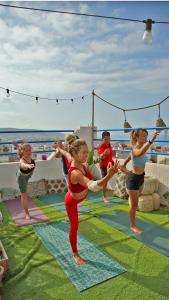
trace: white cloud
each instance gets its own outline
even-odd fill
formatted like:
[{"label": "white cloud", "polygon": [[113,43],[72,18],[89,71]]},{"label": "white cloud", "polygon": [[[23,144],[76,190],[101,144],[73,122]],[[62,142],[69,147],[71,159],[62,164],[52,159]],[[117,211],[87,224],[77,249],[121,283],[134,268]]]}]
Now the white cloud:
[{"label": "white cloud", "polygon": [[[82,95],[90,92],[93,88],[100,93],[116,102],[123,104],[123,99],[125,98],[124,105],[132,106],[130,99],[138,98],[138,102],[144,95],[145,99],[157,99],[167,93],[169,72],[169,59],[168,52],[163,50],[169,45],[167,39],[154,45],[147,47],[143,44],[141,39],[143,32],[144,24],[128,22],[117,22],[114,20],[106,20],[68,15],[49,13],[34,12],[3,8],[0,12],[1,17],[0,22],[0,41],[1,45],[0,66],[0,86],[29,94],[52,98],[70,98]],[[89,2],[81,2],[77,3],[65,2],[55,2],[54,4],[45,2],[24,2],[24,6],[29,6],[54,7],[59,10],[79,11],[83,13],[93,13]],[[125,4],[124,8],[114,9],[112,2],[109,15],[117,16],[121,16],[126,13]],[[26,101],[24,97],[17,96],[14,111],[19,109],[19,114],[22,120],[23,108],[22,104],[18,108],[20,101]],[[32,109],[38,112],[39,107],[43,118],[45,113],[40,105]],[[9,122],[19,123],[20,118],[10,117]],[[46,103],[49,114],[53,114],[51,104]],[[32,113],[31,120],[32,124],[36,124],[37,120],[33,119],[37,115]],[[69,120],[69,111],[65,111],[65,119],[64,123]],[[101,2],[99,5],[104,9],[110,4]],[[31,99],[26,102],[26,106],[29,112],[29,104],[35,101]],[[77,106],[77,114],[81,114],[81,108]],[[57,107],[57,112],[62,111],[62,105]],[[24,120],[28,125],[29,119],[27,115]],[[51,120],[50,115],[46,123],[50,124]],[[4,17],[5,12],[9,18]],[[161,38],[158,35],[154,38]]]}]

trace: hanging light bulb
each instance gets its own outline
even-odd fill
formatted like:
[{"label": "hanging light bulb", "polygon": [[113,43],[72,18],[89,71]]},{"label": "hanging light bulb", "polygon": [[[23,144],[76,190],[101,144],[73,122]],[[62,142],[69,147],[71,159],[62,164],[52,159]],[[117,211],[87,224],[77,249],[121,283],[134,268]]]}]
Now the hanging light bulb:
[{"label": "hanging light bulb", "polygon": [[72,105],[73,103],[73,99],[71,99]]},{"label": "hanging light bulb", "polygon": [[57,105],[59,102],[59,100],[57,98],[56,101]]},{"label": "hanging light bulb", "polygon": [[38,104],[38,97],[36,96],[35,100],[36,98],[36,104]]},{"label": "hanging light bulb", "polygon": [[131,128],[129,129],[124,130],[124,133],[129,133],[127,132],[131,131],[132,126],[130,125],[126,119],[126,117],[125,110],[123,110],[124,115],[125,119],[123,126],[123,128]]},{"label": "hanging light bulb", "polygon": [[10,97],[10,93],[9,89],[6,89],[6,94],[7,92],[6,97],[10,98],[8,97]]},{"label": "hanging light bulb", "polygon": [[4,104],[13,104],[14,103],[13,98],[12,96],[11,98],[10,90],[8,89],[6,89],[6,93],[4,97],[2,98],[1,103]]},{"label": "hanging light bulb", "polygon": [[152,42],[152,24],[156,23],[151,19],[147,19],[147,20],[142,21],[146,24],[145,32],[144,30],[143,38],[142,38],[145,44],[151,44]]},{"label": "hanging light bulb", "polygon": [[[160,116],[160,104],[158,104],[158,109],[159,113],[158,114],[158,118],[156,122],[156,127],[166,127],[166,125],[162,118]],[[161,130],[163,130],[162,128]]]}]

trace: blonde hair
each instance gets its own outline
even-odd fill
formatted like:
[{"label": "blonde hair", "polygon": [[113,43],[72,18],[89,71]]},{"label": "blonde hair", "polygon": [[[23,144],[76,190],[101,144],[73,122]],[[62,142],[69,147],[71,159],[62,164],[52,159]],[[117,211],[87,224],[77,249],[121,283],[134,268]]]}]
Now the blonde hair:
[{"label": "blonde hair", "polygon": [[76,140],[71,144],[69,152],[73,157],[74,152],[75,153],[77,154],[81,149],[81,147],[86,145],[87,147],[87,145],[86,141],[81,139],[78,139]]},{"label": "blonde hair", "polygon": [[70,134],[66,136],[65,141],[65,142],[69,144],[75,141],[77,138],[75,134]]},{"label": "blonde hair", "polygon": [[27,143],[18,145],[17,153],[20,159],[21,158],[22,158],[24,154],[26,148],[29,147],[31,148],[30,144],[25,144]]},{"label": "blonde hair", "polygon": [[135,145],[139,136],[141,132],[145,132],[148,136],[148,131],[147,130],[142,128],[138,128],[137,130],[132,130],[130,134],[130,139],[131,145]]}]

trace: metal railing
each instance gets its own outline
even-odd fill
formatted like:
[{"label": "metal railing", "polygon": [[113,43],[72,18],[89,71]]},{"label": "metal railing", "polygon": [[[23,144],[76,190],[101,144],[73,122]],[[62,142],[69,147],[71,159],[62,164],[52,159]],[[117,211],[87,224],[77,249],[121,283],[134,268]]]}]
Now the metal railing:
[{"label": "metal railing", "polygon": [[[137,127],[138,128],[133,128],[130,130],[131,129],[123,128],[109,128],[99,129],[95,129],[94,132],[101,132],[106,131],[110,132],[119,131],[124,131],[128,130],[128,134],[131,130],[136,130],[139,128]],[[148,151],[150,152],[146,152],[146,154],[155,155],[160,155],[169,156],[169,152],[165,152],[161,151],[160,152],[156,151]],[[164,130],[168,130],[169,128],[169,127],[144,127],[147,131],[156,130],[162,131]],[[115,138],[117,139],[110,139],[110,142],[117,142],[128,143],[131,141],[128,139],[121,139]],[[114,150],[112,151],[124,153],[125,152],[129,152],[132,150],[130,149],[117,149],[111,148]],[[163,140],[157,139],[159,140],[156,140],[152,143],[169,143],[169,140]],[[101,138],[98,138],[94,139],[94,142],[101,142],[102,140]],[[123,133],[126,134],[126,133],[127,132]],[[96,150],[96,147],[95,148]]]},{"label": "metal railing", "polygon": [[[29,133],[33,133],[31,134],[38,133],[72,133],[75,131],[72,129],[67,129],[65,130],[0,130],[0,134],[8,134]],[[52,139],[40,140],[31,140],[25,138],[25,136],[23,140],[23,138],[19,138],[20,141],[31,144],[41,144],[52,143],[56,141],[56,139]],[[35,154],[40,154],[53,152],[53,150],[48,149],[44,150],[46,149],[40,150],[40,149],[38,150],[33,150],[32,153]],[[14,156],[16,155],[16,151],[12,152],[8,151],[4,152],[0,152],[0,156]],[[13,142],[7,141],[2,141],[1,140],[0,145],[13,145]],[[62,139],[57,139],[58,140],[62,142],[65,141]]]}]

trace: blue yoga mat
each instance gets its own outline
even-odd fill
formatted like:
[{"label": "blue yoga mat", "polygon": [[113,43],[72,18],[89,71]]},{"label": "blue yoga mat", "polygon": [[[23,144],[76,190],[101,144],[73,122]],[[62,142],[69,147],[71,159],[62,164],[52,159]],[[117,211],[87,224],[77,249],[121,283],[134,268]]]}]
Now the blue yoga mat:
[{"label": "blue yoga mat", "polygon": [[102,251],[96,246],[91,242],[86,239],[80,235],[78,235],[78,249],[81,256],[86,260],[86,264],[83,266],[77,266],[73,259],[68,238],[68,232],[69,228],[68,224],[64,221],[61,221],[50,224],[38,225],[32,225],[35,231],[39,238],[50,253],[56,258],[58,262],[69,278],[78,290],[81,291],[85,290],[95,285],[125,272],[127,270],[111,257]]},{"label": "blue yoga mat", "polygon": [[106,197],[110,200],[110,204],[105,204],[102,198],[102,195],[100,193],[92,192],[94,193],[90,192],[87,196],[87,200],[91,201],[91,203],[94,202],[92,203],[100,204],[100,205],[105,207],[114,206],[118,204],[120,204],[124,202],[125,201],[121,199],[113,196],[110,196]]},{"label": "blue yoga mat", "polygon": [[143,220],[139,218],[136,219],[136,223],[139,228],[141,228],[142,232],[141,234],[137,234],[131,231],[129,225],[129,217],[127,212],[117,210],[113,210],[115,211],[112,211],[101,214],[98,215],[98,219],[99,218],[113,227],[125,232],[129,235],[134,237],[141,242],[151,247],[155,250],[167,256],[169,256],[169,229],[163,227],[157,224]]},{"label": "blue yoga mat", "polygon": [[[67,213],[66,212],[64,204],[64,195],[54,194],[46,194],[48,195],[40,196],[39,195],[39,199],[42,200],[43,203],[48,204],[57,210],[61,212]],[[92,211],[95,210],[91,208],[81,204],[81,202],[78,206],[78,210],[79,214],[87,213]]]}]

